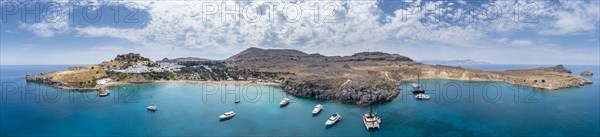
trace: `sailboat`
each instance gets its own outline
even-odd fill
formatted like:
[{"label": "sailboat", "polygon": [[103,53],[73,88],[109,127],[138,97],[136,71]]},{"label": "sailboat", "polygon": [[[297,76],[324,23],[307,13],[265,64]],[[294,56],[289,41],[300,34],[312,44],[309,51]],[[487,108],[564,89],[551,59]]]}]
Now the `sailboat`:
[{"label": "sailboat", "polygon": [[418,76],[417,83],[413,83],[412,86],[413,90],[412,88],[412,93],[415,94],[423,94],[426,92],[422,89],[421,88],[420,84],[419,86],[420,80],[419,74],[416,75]]},{"label": "sailboat", "polygon": [[370,111],[368,113],[364,114],[363,119],[364,124],[367,130],[374,129],[376,128],[379,129],[381,121],[381,120],[377,115],[377,114],[373,112],[372,107],[373,106],[369,105]]}]

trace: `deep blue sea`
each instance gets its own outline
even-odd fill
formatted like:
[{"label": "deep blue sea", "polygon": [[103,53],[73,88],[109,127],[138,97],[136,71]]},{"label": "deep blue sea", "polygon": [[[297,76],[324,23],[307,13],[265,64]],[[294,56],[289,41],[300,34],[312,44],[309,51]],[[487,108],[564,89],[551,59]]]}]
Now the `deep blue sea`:
[{"label": "deep blue sea", "polygon": [[[370,109],[366,106],[359,106],[340,102],[288,96],[278,88],[266,86],[223,84],[201,84],[167,83],[141,84],[113,87],[111,96],[99,98],[96,92],[82,92],[57,90],[43,85],[25,82],[24,78],[26,74],[63,70],[70,67],[66,65],[42,66],[0,66],[1,81],[0,102],[0,136],[81,136],[85,135],[102,136],[484,136],[560,136],[564,135],[581,136],[600,136],[600,130],[600,68],[596,66],[565,66],[578,75],[583,70],[592,71],[595,75],[586,79],[594,80],[593,84],[578,88],[572,88],[553,91],[546,91],[496,82],[471,82],[447,80],[421,80],[420,82],[431,96],[430,100],[421,101],[414,99],[412,93],[403,90],[393,102],[373,105],[374,109],[382,119],[381,130],[367,131],[362,122],[361,116]],[[500,70],[536,67],[531,65],[486,65],[484,66],[467,66],[467,68],[490,70]],[[336,111],[343,116],[343,120],[330,127],[324,125],[327,118]],[[217,116],[228,111],[234,111],[238,114],[229,120],[219,121]],[[312,117],[311,112],[315,105],[320,103],[324,105],[324,110],[318,115]],[[279,107],[279,101],[286,96],[293,100],[287,107]],[[146,106],[156,104],[160,109],[155,112],[147,111]],[[237,97],[242,101],[238,104],[233,103]],[[405,83],[401,88],[408,89],[409,84]]]}]

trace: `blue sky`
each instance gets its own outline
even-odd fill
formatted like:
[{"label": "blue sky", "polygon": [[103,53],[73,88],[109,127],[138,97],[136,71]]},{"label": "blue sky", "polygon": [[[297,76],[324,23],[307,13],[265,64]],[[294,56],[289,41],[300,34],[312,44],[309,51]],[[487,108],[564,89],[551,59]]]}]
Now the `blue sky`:
[{"label": "blue sky", "polygon": [[0,64],[92,64],[111,59],[117,54],[135,52],[155,60],[189,56],[216,59],[224,59],[249,47],[298,49],[310,53],[320,53],[326,55],[350,55],[357,52],[368,51],[380,51],[405,55],[417,60],[442,59],[440,60],[468,59],[503,64],[548,64],[599,65],[600,59],[600,2],[592,0],[570,1],[515,1],[511,0],[495,1],[474,1],[452,0],[448,1],[386,0],[317,1],[313,0],[273,1],[132,1],[123,2],[102,1],[1,1],[0,6],[1,28],[0,35],[1,53]]}]

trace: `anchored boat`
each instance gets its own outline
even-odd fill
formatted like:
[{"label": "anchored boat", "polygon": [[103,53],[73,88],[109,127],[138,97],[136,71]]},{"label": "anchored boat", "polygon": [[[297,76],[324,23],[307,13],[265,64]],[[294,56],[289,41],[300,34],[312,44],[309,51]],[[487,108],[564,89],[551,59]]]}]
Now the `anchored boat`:
[{"label": "anchored boat", "polygon": [[109,95],[110,95],[110,91],[106,89],[102,88],[99,90],[99,96],[101,97],[105,97]]},{"label": "anchored boat", "polygon": [[227,112],[219,116],[220,119],[223,120],[228,119],[234,116],[235,116],[236,113],[234,111],[231,111]]},{"label": "anchored boat", "polygon": [[416,95],[415,98],[415,99],[422,100],[426,100],[430,98],[430,95],[427,95],[423,93],[420,93]]},{"label": "anchored boat", "polygon": [[370,113],[366,113],[363,117],[363,121],[365,126],[367,130],[372,129],[379,129],[380,127],[381,120],[377,115],[377,114],[369,112]]},{"label": "anchored boat", "polygon": [[421,90],[421,86],[419,84],[419,80],[420,82],[419,74],[418,76],[417,83],[413,83],[412,86],[413,90],[412,88],[412,93],[414,94],[418,94],[425,93],[425,92],[422,88]]},{"label": "anchored boat", "polygon": [[151,105],[147,107],[148,110],[153,111],[157,111],[158,109],[159,108],[155,105]]},{"label": "anchored boat", "polygon": [[[368,113],[364,114],[363,119],[364,124],[367,130],[371,129],[375,129],[375,128],[379,129],[381,121],[381,120],[377,115],[377,114],[373,112],[372,107],[370,104],[369,107],[370,109]],[[369,95],[371,95],[370,93]]]},{"label": "anchored boat", "polygon": [[342,116],[336,112],[336,113],[331,116],[325,123],[326,126],[329,126],[334,124],[338,121],[342,120]]},{"label": "anchored boat", "polygon": [[280,106],[284,106],[288,104],[289,104],[290,100],[289,98],[284,98],[282,101],[281,99]]},{"label": "anchored boat", "polygon": [[323,108],[323,107],[321,104],[317,104],[313,110],[312,113],[314,115],[318,114]]}]

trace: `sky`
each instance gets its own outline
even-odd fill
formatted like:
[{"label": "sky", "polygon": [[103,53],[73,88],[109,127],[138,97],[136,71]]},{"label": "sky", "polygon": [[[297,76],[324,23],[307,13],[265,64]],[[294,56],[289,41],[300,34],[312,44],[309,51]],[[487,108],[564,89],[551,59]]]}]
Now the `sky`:
[{"label": "sky", "polygon": [[250,47],[300,50],[309,53],[318,53],[330,56],[345,56],[367,51],[378,51],[403,55],[416,60],[448,60],[469,59],[499,64],[535,64],[600,65],[600,0],[555,0],[525,1],[503,0],[499,1],[467,0],[432,1],[422,0],[329,0],[255,1],[251,0],[235,1],[185,1],[181,0],[161,1],[100,1],[92,0],[84,1],[46,0],[36,1],[2,0],[0,4],[0,16],[2,20],[0,28],[0,65],[60,64],[93,64],[112,59],[118,54],[134,52],[155,60],[180,57],[199,57],[213,59],[225,59]]}]

